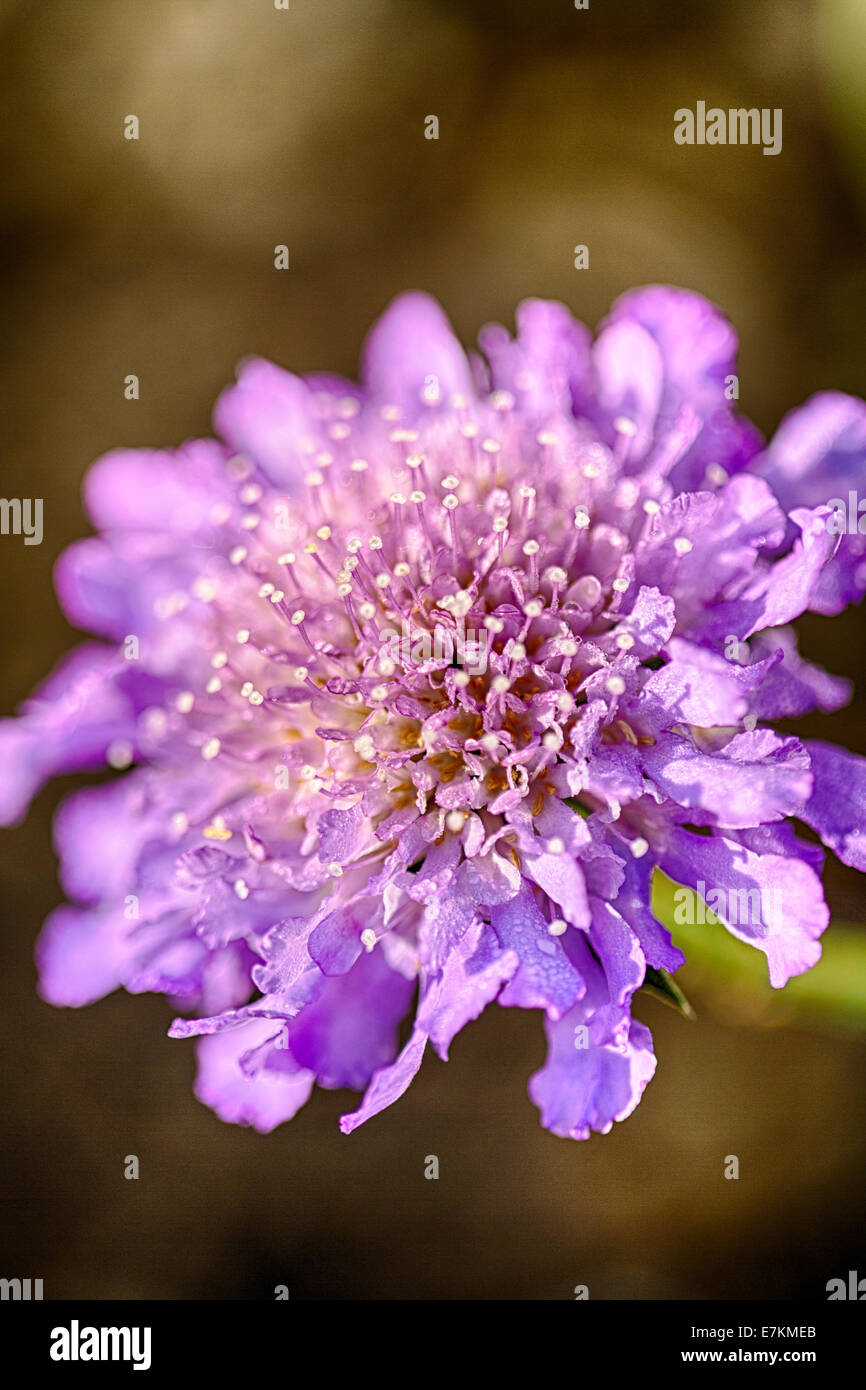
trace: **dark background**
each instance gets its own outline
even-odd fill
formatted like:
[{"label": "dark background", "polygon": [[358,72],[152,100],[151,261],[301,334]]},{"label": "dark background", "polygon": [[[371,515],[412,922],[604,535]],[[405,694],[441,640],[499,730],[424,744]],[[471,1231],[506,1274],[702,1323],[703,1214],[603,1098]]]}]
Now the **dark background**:
[{"label": "dark background", "polygon": [[[259,352],[295,370],[354,370],[365,329],[394,293],[418,286],[439,296],[465,342],[528,295],[557,296],[591,324],[627,286],[661,280],[698,289],[722,305],[741,331],[741,407],[766,431],[815,389],[866,390],[864,213],[866,9],[861,0],[593,0],[585,13],[566,0],[298,0],[283,14],[268,0],[3,0],[0,4],[0,185],[3,189],[2,495],[45,498],[45,542],[0,537],[0,615],[5,656],[0,711],[8,714],[75,638],[52,598],[51,565],[85,526],[78,489],[90,460],[113,445],[171,445],[209,430],[210,405],[242,356]],[[32,947],[42,919],[59,900],[49,826],[63,787],[41,794],[26,824],[2,836],[2,1275],[44,1278],[46,1298],[267,1298],[283,1283],[295,1298],[569,1298],[580,1283],[596,1298],[823,1298],[826,1280],[865,1266],[863,1033],[752,1009],[683,970],[700,1016],[694,1025],[649,999],[639,1010],[654,1032],[660,1068],[635,1115],[608,1135],[580,1145],[544,1133],[525,1091],[545,1047],[538,1016],[492,1008],[456,1041],[448,1067],[432,1057],[401,1102],[348,1139],[336,1127],[352,1096],[320,1091],[293,1122],[267,1137],[224,1125],[192,1098],[193,1045],[166,1039],[172,1006],[160,997],[116,995],[83,1012],[54,1010],[36,998]],[[709,105],[783,108],[783,149],[676,147],[672,113],[701,99]],[[864,616],[857,611],[800,625],[806,652],[864,687]],[[828,895],[840,918],[863,920],[864,899],[856,874],[828,865]],[[807,730],[866,753],[858,703],[833,718],[804,721]],[[290,246],[291,271],[273,270],[275,244]],[[140,376],[141,400],[124,401],[123,377]],[[140,1157],[140,1181],[123,1180],[124,1155]],[[122,139],[125,115],[140,117],[140,141]],[[740,1156],[740,1181],[723,1180],[727,1154]],[[589,246],[590,270],[573,269],[575,244]],[[422,138],[427,114],[439,115],[439,142]],[[423,1179],[428,1154],[440,1158],[440,1181]]]}]

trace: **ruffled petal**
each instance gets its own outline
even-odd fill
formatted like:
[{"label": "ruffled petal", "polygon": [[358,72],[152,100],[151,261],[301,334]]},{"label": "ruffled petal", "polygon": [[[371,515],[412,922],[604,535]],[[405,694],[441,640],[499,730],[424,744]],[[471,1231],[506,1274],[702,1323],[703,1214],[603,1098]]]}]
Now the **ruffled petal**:
[{"label": "ruffled petal", "polygon": [[520,407],[543,421],[571,413],[573,397],[583,398],[586,394],[591,368],[591,335],[586,327],[574,319],[565,306],[552,300],[528,299],[519,304],[516,314],[517,333],[514,340],[500,324],[487,325],[478,338],[490,365],[494,389],[510,391],[520,403]]},{"label": "ruffled petal", "polygon": [[195,1094],[200,1101],[211,1108],[223,1121],[252,1127],[261,1133],[268,1133],[293,1117],[309,1098],[314,1082],[313,1073],[297,1068],[289,1058],[283,1069],[259,1068],[253,1076],[248,1074],[240,1067],[242,1058],[279,1031],[270,1020],[253,1020],[240,1026],[200,1038],[196,1046],[197,1067]]},{"label": "ruffled petal", "polygon": [[766,728],[736,735],[721,749],[711,754],[701,752],[691,741],[673,734],[663,734],[643,754],[643,767],[659,788],[681,807],[707,812],[720,827],[745,828],[799,814],[813,791],[809,756],[796,738],[782,738]]},{"label": "ruffled petal", "polygon": [[781,988],[792,976],[801,974],[816,964],[821,955],[820,937],[830,920],[820,878],[805,861],[776,853],[758,853],[743,844],[719,835],[706,837],[670,827],[660,862],[662,869],[677,882],[701,893],[715,895],[707,903],[733,935],[767,954],[771,986]]},{"label": "ruffled petal", "polygon": [[516,953],[521,963],[500,997],[500,1003],[507,1006],[545,1009],[549,1017],[556,1018],[565,1013],[584,992],[585,986],[581,975],[566,955],[558,938],[552,936],[527,884],[510,902],[493,908],[490,915],[491,925],[503,947]]},{"label": "ruffled petal", "polygon": [[806,745],[814,777],[814,791],[810,801],[798,816],[819,834],[823,842],[843,862],[861,871],[866,871],[866,758],[817,740],[807,740]]},{"label": "ruffled petal", "polygon": [[[635,1108],[656,1067],[650,1032],[644,1025],[623,1015],[621,1029],[594,1027],[583,1006],[579,1003],[558,1021],[545,1020],[549,1055],[544,1067],[530,1078],[529,1095],[541,1112],[541,1123],[558,1136],[586,1140],[592,1131],[608,1133],[615,1121],[624,1120]],[[577,1028],[587,1029],[585,1034],[577,1034]]]},{"label": "ruffled petal", "polygon": [[389,1064],[397,1053],[397,1029],[408,1008],[415,985],[389,967],[380,949],[365,952],[346,974],[329,979],[314,1001],[303,1008],[289,1026],[289,1047],[298,1065],[313,1073],[318,1085],[327,1088],[345,1087],[360,1090],[367,1084],[373,1072]]},{"label": "ruffled petal", "polygon": [[828,504],[831,498],[842,498],[847,503],[849,489],[859,489],[866,469],[866,402],[839,392],[822,392],[812,397],[803,405],[787,414],[764,452],[754,463],[755,470],[767,480],[786,511],[796,507],[816,507]]},{"label": "ruffled petal", "polygon": [[0,825],[14,824],[22,817],[40,785],[53,776],[103,765],[108,749],[117,742],[128,746],[133,756],[138,746],[137,714],[159,694],[156,685],[114,652],[96,644],[83,644],[65,657],[49,678],[26,703],[19,719],[0,721]]},{"label": "ruffled petal", "polygon": [[495,999],[504,984],[513,977],[519,963],[516,952],[500,949],[494,933],[488,925],[477,921],[450,951],[439,976],[430,984],[419,1006],[417,1019],[418,1027],[425,1031],[442,1059],[447,1060],[451,1042],[467,1023],[477,1018],[486,1006]]}]

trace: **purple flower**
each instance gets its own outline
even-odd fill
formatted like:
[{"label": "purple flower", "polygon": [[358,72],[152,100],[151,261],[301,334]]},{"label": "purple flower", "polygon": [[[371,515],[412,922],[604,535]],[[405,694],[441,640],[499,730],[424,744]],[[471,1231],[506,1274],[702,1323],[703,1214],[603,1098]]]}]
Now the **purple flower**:
[{"label": "purple flower", "polygon": [[[774,987],[815,964],[828,915],[818,871],[822,853],[797,837],[791,818],[808,823],[844,862],[866,869],[866,758],[773,732],[771,720],[844,704],[849,686],[799,657],[789,623],[805,610],[835,612],[866,590],[863,540],[831,532],[828,501],[855,486],[866,459],[866,405],[838,394],[819,395],[788,417],[768,448],[728,400],[736,343],[729,323],[696,294],[654,286],[619,299],[595,339],[561,305],[529,300],[518,308],[516,338],[497,325],[480,336],[485,359],[465,356],[437,305],[419,293],[397,299],[369,336],[360,387],[331,377],[300,378],[253,359],[216,405],[217,441],[192,441],[173,453],[120,450],[101,458],[86,479],[86,504],[98,534],[65,552],[56,586],[70,620],[101,638],[74,651],[15,719],[0,723],[0,814],[14,822],[45,777],[105,763],[132,771],[64,802],[55,825],[64,886],[71,900],[48,918],[38,948],[41,994],[52,1003],[81,1006],[117,987],[165,993],[183,1013],[171,1035],[199,1037],[197,1095],[225,1119],[269,1130],[293,1115],[317,1084],[365,1091],[359,1107],[341,1121],[347,1132],[400,1097],[430,1044],[444,1058],[456,1034],[491,1002],[543,1012],[550,1055],[529,1086],[547,1127],[580,1139],[630,1114],[656,1067],[649,1031],[630,1012],[636,991],[684,959],[650,908],[653,869],[702,894],[736,936],[765,953]],[[397,1031],[409,1012],[414,1023],[401,1051]]]}]

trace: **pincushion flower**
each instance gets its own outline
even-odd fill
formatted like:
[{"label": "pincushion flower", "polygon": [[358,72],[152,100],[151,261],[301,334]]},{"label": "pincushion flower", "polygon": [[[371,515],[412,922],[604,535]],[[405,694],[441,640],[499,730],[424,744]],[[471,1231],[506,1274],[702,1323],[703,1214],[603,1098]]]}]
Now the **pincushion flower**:
[{"label": "pincushion flower", "polygon": [[[197,1094],[223,1118],[269,1130],[294,1115],[316,1085],[365,1091],[341,1126],[348,1132],[403,1094],[429,1045],[444,1059],[456,1034],[492,1002],[542,1013],[549,1057],[529,1085],[546,1127],[580,1139],[629,1115],[656,1068],[649,1029],[631,1015],[635,992],[684,960],[650,905],[653,870],[728,902],[758,895],[758,916],[727,912],[728,930],[765,954],[774,987],[815,965],[828,915],[819,874],[823,853],[796,833],[803,821],[847,864],[866,868],[866,760],[826,744],[775,733],[771,721],[844,704],[849,686],[799,656],[790,623],[807,609],[834,614],[866,589],[863,540],[828,528],[829,499],[855,487],[866,457],[866,405],[828,392],[789,415],[768,447],[728,399],[736,346],[730,324],[697,294],[654,286],[621,297],[595,338],[560,305],[531,299],[518,308],[516,337],[491,326],[480,337],[484,356],[466,357],[438,306],[420,293],[398,298],[370,334],[359,386],[331,377],[300,378],[251,359],[215,408],[216,435],[171,451],[118,450],[96,462],[86,481],[86,503],[98,535],[74,545],[57,563],[57,589],[69,619],[101,640],[77,648],[0,735],[0,812],[11,823],[46,776],[110,763],[123,775],[64,802],[55,827],[67,904],[48,918],[37,949],[42,996],[54,1004],[85,1005],[115,988],[165,993],[180,1013],[172,1036],[198,1036]],[[400,1050],[397,1029],[409,1014],[412,1028]]]}]

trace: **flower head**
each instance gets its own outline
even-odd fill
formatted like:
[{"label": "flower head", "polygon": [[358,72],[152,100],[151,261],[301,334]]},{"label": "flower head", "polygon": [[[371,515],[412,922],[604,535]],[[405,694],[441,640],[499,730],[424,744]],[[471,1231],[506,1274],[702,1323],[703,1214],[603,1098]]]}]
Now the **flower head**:
[{"label": "flower head", "polygon": [[[347,1132],[398,1098],[418,1069],[428,1042],[444,1058],[455,1035],[491,1002],[542,1011],[550,1055],[529,1086],[546,1126],[582,1138],[630,1114],[656,1066],[649,1031],[630,1010],[648,972],[674,972],[684,958],[650,908],[654,868],[705,896],[734,935],[765,953],[773,986],[815,964],[828,914],[818,873],[822,855],[797,837],[790,818],[806,821],[845,862],[866,868],[862,805],[866,759],[773,732],[771,720],[844,704],[848,686],[799,657],[789,623],[807,608],[834,613],[866,589],[862,538],[833,533],[829,497],[844,492],[866,456],[866,405],[827,393],[788,417],[768,449],[728,400],[736,344],[729,324],[698,295],[654,286],[622,297],[595,339],[559,305],[530,300],[519,307],[516,337],[492,326],[480,338],[485,358],[466,358],[437,305],[421,294],[397,299],[369,337],[360,387],[331,377],[301,378],[250,360],[216,407],[216,440],[193,441],[174,453],[119,450],[96,462],[85,484],[96,535],[73,546],[58,562],[57,587],[69,618],[103,640],[75,650],[15,721],[0,724],[1,813],[13,821],[45,776],[104,763],[129,772],[62,805],[55,832],[69,904],[48,919],[38,949],[42,995],[55,1004],[84,1005],[117,986],[166,993],[184,1013],[171,1034],[199,1037],[198,1095],[224,1118],[268,1130],[296,1113],[315,1084],[365,1090]],[[397,1029],[414,1009],[410,1040],[398,1052]]]}]

